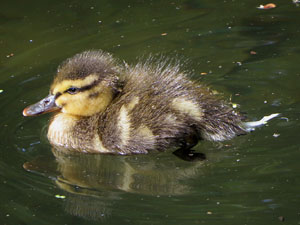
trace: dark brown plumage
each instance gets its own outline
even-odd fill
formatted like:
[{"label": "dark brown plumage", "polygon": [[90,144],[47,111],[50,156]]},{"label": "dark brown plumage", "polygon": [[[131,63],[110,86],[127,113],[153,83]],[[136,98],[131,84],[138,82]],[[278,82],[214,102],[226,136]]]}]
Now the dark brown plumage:
[{"label": "dark brown plumage", "polygon": [[[124,72],[126,79],[123,89],[121,93],[102,115],[99,125],[99,132],[102,136],[103,144],[107,146],[113,146],[119,151],[140,152],[145,153],[150,150],[163,150],[173,146],[180,146],[185,145],[188,139],[206,139],[216,141],[221,141],[230,139],[237,135],[245,134],[246,132],[242,127],[241,121],[243,117],[236,112],[228,105],[210,92],[207,87],[201,85],[193,82],[187,79],[185,74],[181,73],[179,67],[162,64],[154,67],[150,61],[144,64],[139,64],[133,68],[127,68]],[[124,104],[129,104],[134,97],[139,97],[139,102],[133,109],[128,112],[132,129],[132,135],[126,149],[118,145],[119,140],[118,130],[113,128],[117,121],[117,113]],[[194,118],[182,109],[176,109],[172,104],[175,98],[181,98],[193,104],[200,109],[203,114],[202,118]],[[150,129],[155,137],[155,143],[146,139],[140,135],[138,128],[142,123]],[[193,144],[197,143],[194,140]]]}]

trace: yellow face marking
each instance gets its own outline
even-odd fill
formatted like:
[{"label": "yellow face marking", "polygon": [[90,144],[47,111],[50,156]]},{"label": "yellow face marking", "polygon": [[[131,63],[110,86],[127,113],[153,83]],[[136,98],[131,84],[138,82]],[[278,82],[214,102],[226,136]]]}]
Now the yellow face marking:
[{"label": "yellow face marking", "polygon": [[[102,82],[100,83],[92,89],[85,91],[72,95],[65,93],[58,97],[56,101],[57,105],[62,108],[62,112],[74,115],[83,116],[90,116],[96,113],[104,111],[109,104],[113,98],[113,93],[112,89]],[[93,98],[89,97],[90,94],[98,91],[100,94]]]},{"label": "yellow face marking", "polygon": [[201,110],[200,106],[199,106],[190,100],[187,100],[183,98],[175,98],[171,103],[173,108],[179,111],[192,117],[197,120],[201,119],[203,115],[203,113]]},{"label": "yellow face marking", "polygon": [[130,120],[127,109],[125,105],[123,105],[120,110],[119,119],[118,117],[119,121],[118,126],[121,132],[120,139],[121,139],[121,143],[123,146],[127,144],[129,140],[130,134]]},{"label": "yellow face marking", "polygon": [[78,88],[92,84],[92,83],[100,78],[97,75],[93,74],[92,74],[88,76],[85,79],[81,80],[62,80],[64,81],[57,83],[55,80],[51,87],[52,92],[55,96],[56,93],[62,93],[71,87],[78,87]]},{"label": "yellow face marking", "polygon": [[[87,90],[81,91],[73,95],[65,92],[68,89],[72,86],[80,88],[91,84],[99,79],[97,75],[91,75],[82,80],[65,80],[60,83],[54,83],[52,86],[52,90],[53,94],[61,93],[61,95],[57,98],[55,102],[58,107],[62,108],[61,112],[68,114],[79,116],[90,116],[96,113],[104,111],[113,99],[113,90],[109,85],[107,81],[103,81],[97,84],[92,88]],[[92,95],[94,97],[89,97]]]}]

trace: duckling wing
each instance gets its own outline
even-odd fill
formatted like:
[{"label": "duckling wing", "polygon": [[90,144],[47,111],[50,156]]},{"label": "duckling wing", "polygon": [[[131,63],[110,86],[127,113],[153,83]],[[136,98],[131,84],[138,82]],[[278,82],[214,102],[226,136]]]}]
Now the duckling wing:
[{"label": "duckling wing", "polygon": [[206,87],[187,79],[186,75],[180,71],[178,66],[151,67],[147,64],[128,69],[123,89],[120,95],[111,106],[109,106],[99,125],[99,132],[102,136],[103,144],[112,147],[125,154],[132,153],[145,153],[151,150],[163,150],[167,148],[179,146],[192,136],[198,139],[206,139],[216,141],[226,140],[238,135],[246,133],[246,131],[241,125],[242,117],[224,102],[216,98]]}]

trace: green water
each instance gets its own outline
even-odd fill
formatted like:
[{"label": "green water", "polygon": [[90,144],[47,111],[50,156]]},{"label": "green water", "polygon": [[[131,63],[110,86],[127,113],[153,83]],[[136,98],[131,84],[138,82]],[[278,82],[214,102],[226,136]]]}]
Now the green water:
[{"label": "green water", "polygon": [[[277,8],[269,10],[260,10],[255,7],[267,2],[257,1],[210,1],[206,0],[166,1],[66,1],[22,1],[13,0],[0,2],[0,90],[1,135],[0,168],[0,224],[31,224],[188,224],[231,225],[300,224],[300,183],[299,172],[300,144],[299,140],[300,94],[300,32],[299,7],[291,1],[276,1]],[[160,53],[187,61],[185,68],[193,72],[194,77],[222,92],[225,97],[240,105],[240,110],[253,120],[278,111],[283,114],[266,126],[246,136],[239,137],[222,144],[203,142],[196,147],[197,151],[205,154],[208,160],[195,162],[183,161],[169,152],[142,156],[98,156],[84,155],[66,156],[53,152],[45,136],[49,115],[24,119],[21,113],[24,107],[38,100],[46,95],[57,65],[64,59],[85,49],[100,49],[111,52],[117,57],[133,63],[140,57]],[[32,171],[23,170],[23,163]]]}]

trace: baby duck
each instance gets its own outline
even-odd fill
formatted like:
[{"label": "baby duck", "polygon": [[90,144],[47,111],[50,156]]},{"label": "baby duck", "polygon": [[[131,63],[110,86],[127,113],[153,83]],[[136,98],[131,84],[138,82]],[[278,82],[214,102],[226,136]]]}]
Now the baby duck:
[{"label": "baby duck", "polygon": [[[151,60],[132,67],[118,63],[110,54],[102,51],[85,51],[66,60],[58,68],[57,73],[50,89],[50,94],[39,102],[24,109],[23,116],[31,116],[51,112],[56,112],[51,120],[48,131],[48,139],[52,145],[71,151],[76,151],[94,153],[129,154],[146,153],[155,150],[161,151],[172,148],[177,148],[189,149],[202,139],[213,141],[221,141],[228,140],[238,135],[245,134],[259,124],[243,123],[244,118],[224,101],[219,99],[206,87],[188,79],[185,73],[181,71],[178,65],[173,66],[161,61],[155,65],[151,64]],[[258,122],[263,123],[267,120]]]}]

